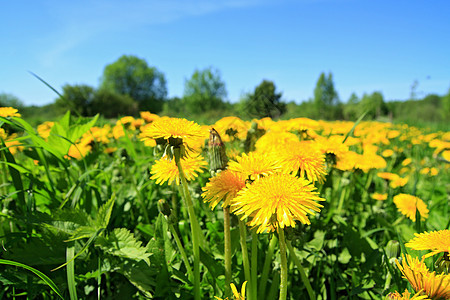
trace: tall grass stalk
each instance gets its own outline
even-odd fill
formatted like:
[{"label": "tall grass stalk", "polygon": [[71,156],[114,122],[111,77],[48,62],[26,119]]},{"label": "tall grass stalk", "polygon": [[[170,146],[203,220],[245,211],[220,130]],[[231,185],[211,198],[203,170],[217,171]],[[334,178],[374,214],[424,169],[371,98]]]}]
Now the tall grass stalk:
[{"label": "tall grass stalk", "polygon": [[269,272],[271,269],[271,265],[273,258],[275,247],[277,243],[278,239],[277,239],[276,235],[272,235],[272,237],[269,243],[268,249],[267,250],[260,281],[258,293],[259,294],[261,299],[263,299],[266,294],[266,286],[268,279]]},{"label": "tall grass stalk", "polygon": [[315,300],[316,299],[315,294],[310,283],[303,267],[300,260],[297,256],[293,247],[292,246],[290,241],[287,241],[287,246],[289,250],[290,256],[293,260],[300,274],[302,280],[307,290],[309,296],[311,300]]}]

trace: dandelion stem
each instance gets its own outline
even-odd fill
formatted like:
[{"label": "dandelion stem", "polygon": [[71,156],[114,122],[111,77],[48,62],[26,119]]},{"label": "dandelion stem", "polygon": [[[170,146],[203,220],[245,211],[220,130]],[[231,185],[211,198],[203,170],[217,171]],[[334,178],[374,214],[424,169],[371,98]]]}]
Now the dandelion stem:
[{"label": "dandelion stem", "polygon": [[251,279],[250,266],[249,262],[247,246],[246,241],[247,237],[246,236],[246,227],[245,223],[241,220],[239,220],[240,238],[241,249],[242,253],[242,257],[244,266],[244,270],[245,278],[248,283],[246,284],[250,284],[250,288],[249,286],[247,290],[248,292],[248,299],[250,300],[254,300],[253,295],[253,288]]},{"label": "dandelion stem", "polygon": [[260,296],[260,298],[263,298],[266,293],[266,286],[270,269],[271,264],[273,257],[275,247],[277,243],[277,239],[276,235],[273,235],[271,240],[270,241],[266,255],[262,273],[260,281],[259,291],[258,292]]},{"label": "dandelion stem", "polygon": [[258,238],[256,233],[254,229],[251,232],[252,239],[251,258],[251,278],[252,282],[251,283],[252,292],[254,299],[258,299],[257,294],[257,264]]},{"label": "dandelion stem", "polygon": [[316,298],[314,292],[308,279],[305,272],[304,268],[303,268],[300,260],[297,256],[292,246],[290,241],[287,241],[287,246],[289,250],[290,256],[293,260],[301,276],[301,278],[307,290],[309,296],[311,300],[317,299]]},{"label": "dandelion stem", "polygon": [[180,161],[181,157],[180,148],[174,148],[174,159],[179,171],[180,180],[183,187],[184,193],[183,193],[188,211],[191,228],[192,240],[193,245],[194,265],[194,296],[195,300],[201,300],[200,281],[200,260],[199,237],[199,228],[193,205],[193,203],[188,189],[188,185]]},{"label": "dandelion stem", "polygon": [[281,264],[280,285],[280,294],[279,299],[282,300],[286,300],[287,296],[287,266],[286,247],[286,243],[285,239],[284,230],[283,228],[278,227],[279,240],[280,252]]},{"label": "dandelion stem", "polygon": [[224,244],[225,266],[225,296],[227,297],[231,297],[231,286],[230,288],[231,280],[231,244],[230,221],[230,207],[228,206],[223,208],[224,216]]}]

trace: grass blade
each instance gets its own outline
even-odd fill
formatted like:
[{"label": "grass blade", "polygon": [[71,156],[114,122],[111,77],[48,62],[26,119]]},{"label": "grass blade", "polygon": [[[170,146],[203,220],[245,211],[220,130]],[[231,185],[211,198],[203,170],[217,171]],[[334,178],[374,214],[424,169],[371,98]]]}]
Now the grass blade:
[{"label": "grass blade", "polygon": [[20,267],[28,270],[32,272],[43,280],[61,299],[64,299],[60,291],[56,285],[50,278],[40,271],[29,266],[21,263],[8,260],[0,259],[0,264],[9,265]]}]

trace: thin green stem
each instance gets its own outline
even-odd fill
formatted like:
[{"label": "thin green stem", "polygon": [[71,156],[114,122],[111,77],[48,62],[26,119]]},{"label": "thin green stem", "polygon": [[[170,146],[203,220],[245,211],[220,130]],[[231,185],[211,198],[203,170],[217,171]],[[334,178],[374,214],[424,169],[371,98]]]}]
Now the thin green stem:
[{"label": "thin green stem", "polygon": [[309,296],[311,300],[315,300],[316,299],[315,294],[313,290],[303,267],[302,266],[301,262],[297,256],[292,246],[290,241],[287,241],[287,246],[289,250],[290,256],[293,260],[300,274],[302,280],[307,290]]},{"label": "thin green stem", "polygon": [[259,294],[261,299],[265,298],[266,292],[266,286],[271,265],[273,259],[274,251],[278,239],[277,239],[276,235],[273,235],[271,240],[270,241],[267,252],[266,253],[265,260],[261,277],[260,282],[258,294]]},{"label": "thin green stem", "polygon": [[253,295],[253,290],[251,278],[250,267],[248,255],[247,245],[246,241],[247,237],[246,232],[246,227],[245,223],[241,220],[239,220],[240,240],[242,255],[242,256],[244,267],[245,280],[247,281],[247,285],[250,285],[247,287],[248,295],[248,300],[254,300]]},{"label": "thin green stem", "polygon": [[252,279],[251,286],[254,299],[258,299],[257,294],[257,272],[258,268],[257,263],[258,241],[258,237],[256,232],[254,231],[256,230],[252,230],[251,233],[252,238],[251,259],[251,281]]},{"label": "thin green stem", "polygon": [[225,297],[231,297],[231,275],[232,277],[231,270],[231,235],[230,226],[231,228],[230,221],[230,207],[228,206],[223,208],[224,216],[224,247],[225,269]]},{"label": "thin green stem", "polygon": [[193,281],[192,280],[194,279],[194,275],[190,264],[186,253],[182,243],[181,242],[180,238],[173,224],[169,223],[169,228],[174,238],[181,255],[184,263],[186,267],[188,275],[189,280]]},{"label": "thin green stem", "polygon": [[179,174],[184,193],[183,193],[188,211],[191,228],[192,241],[193,245],[194,265],[194,296],[196,300],[201,300],[200,281],[200,264],[199,233],[200,235],[199,229],[200,229],[195,213],[192,200],[188,188],[188,184],[186,180],[180,160],[181,158],[180,148],[174,148],[174,159],[179,171]]},{"label": "thin green stem", "polygon": [[286,243],[285,239],[284,230],[283,228],[278,227],[279,240],[280,252],[281,264],[280,285],[280,294],[279,299],[282,300],[286,300],[287,296],[287,283],[288,285],[287,278],[287,266],[286,247]]}]

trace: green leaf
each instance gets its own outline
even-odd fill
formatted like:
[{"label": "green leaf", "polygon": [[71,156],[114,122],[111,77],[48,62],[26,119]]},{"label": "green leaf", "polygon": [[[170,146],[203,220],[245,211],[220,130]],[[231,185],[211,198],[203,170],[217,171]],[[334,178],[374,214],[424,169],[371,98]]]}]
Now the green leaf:
[{"label": "green leaf", "polygon": [[147,252],[147,248],[142,246],[142,242],[137,240],[131,232],[125,228],[115,228],[112,233],[105,238],[102,237],[97,240],[96,244],[102,248],[106,253],[116,256],[131,259],[137,261],[144,260],[150,267],[150,262],[149,257],[153,254]]},{"label": "green leaf", "polygon": [[112,212],[113,207],[115,202],[115,195],[113,194],[109,200],[103,205],[100,207],[97,215],[96,220],[97,229],[100,228],[105,228],[108,226]]},{"label": "green leaf", "polygon": [[59,289],[56,285],[51,279],[41,272],[40,271],[29,266],[24,264],[8,260],[0,259],[0,264],[9,265],[20,267],[21,267],[28,270],[32,272],[43,280],[61,299],[64,299]]}]

